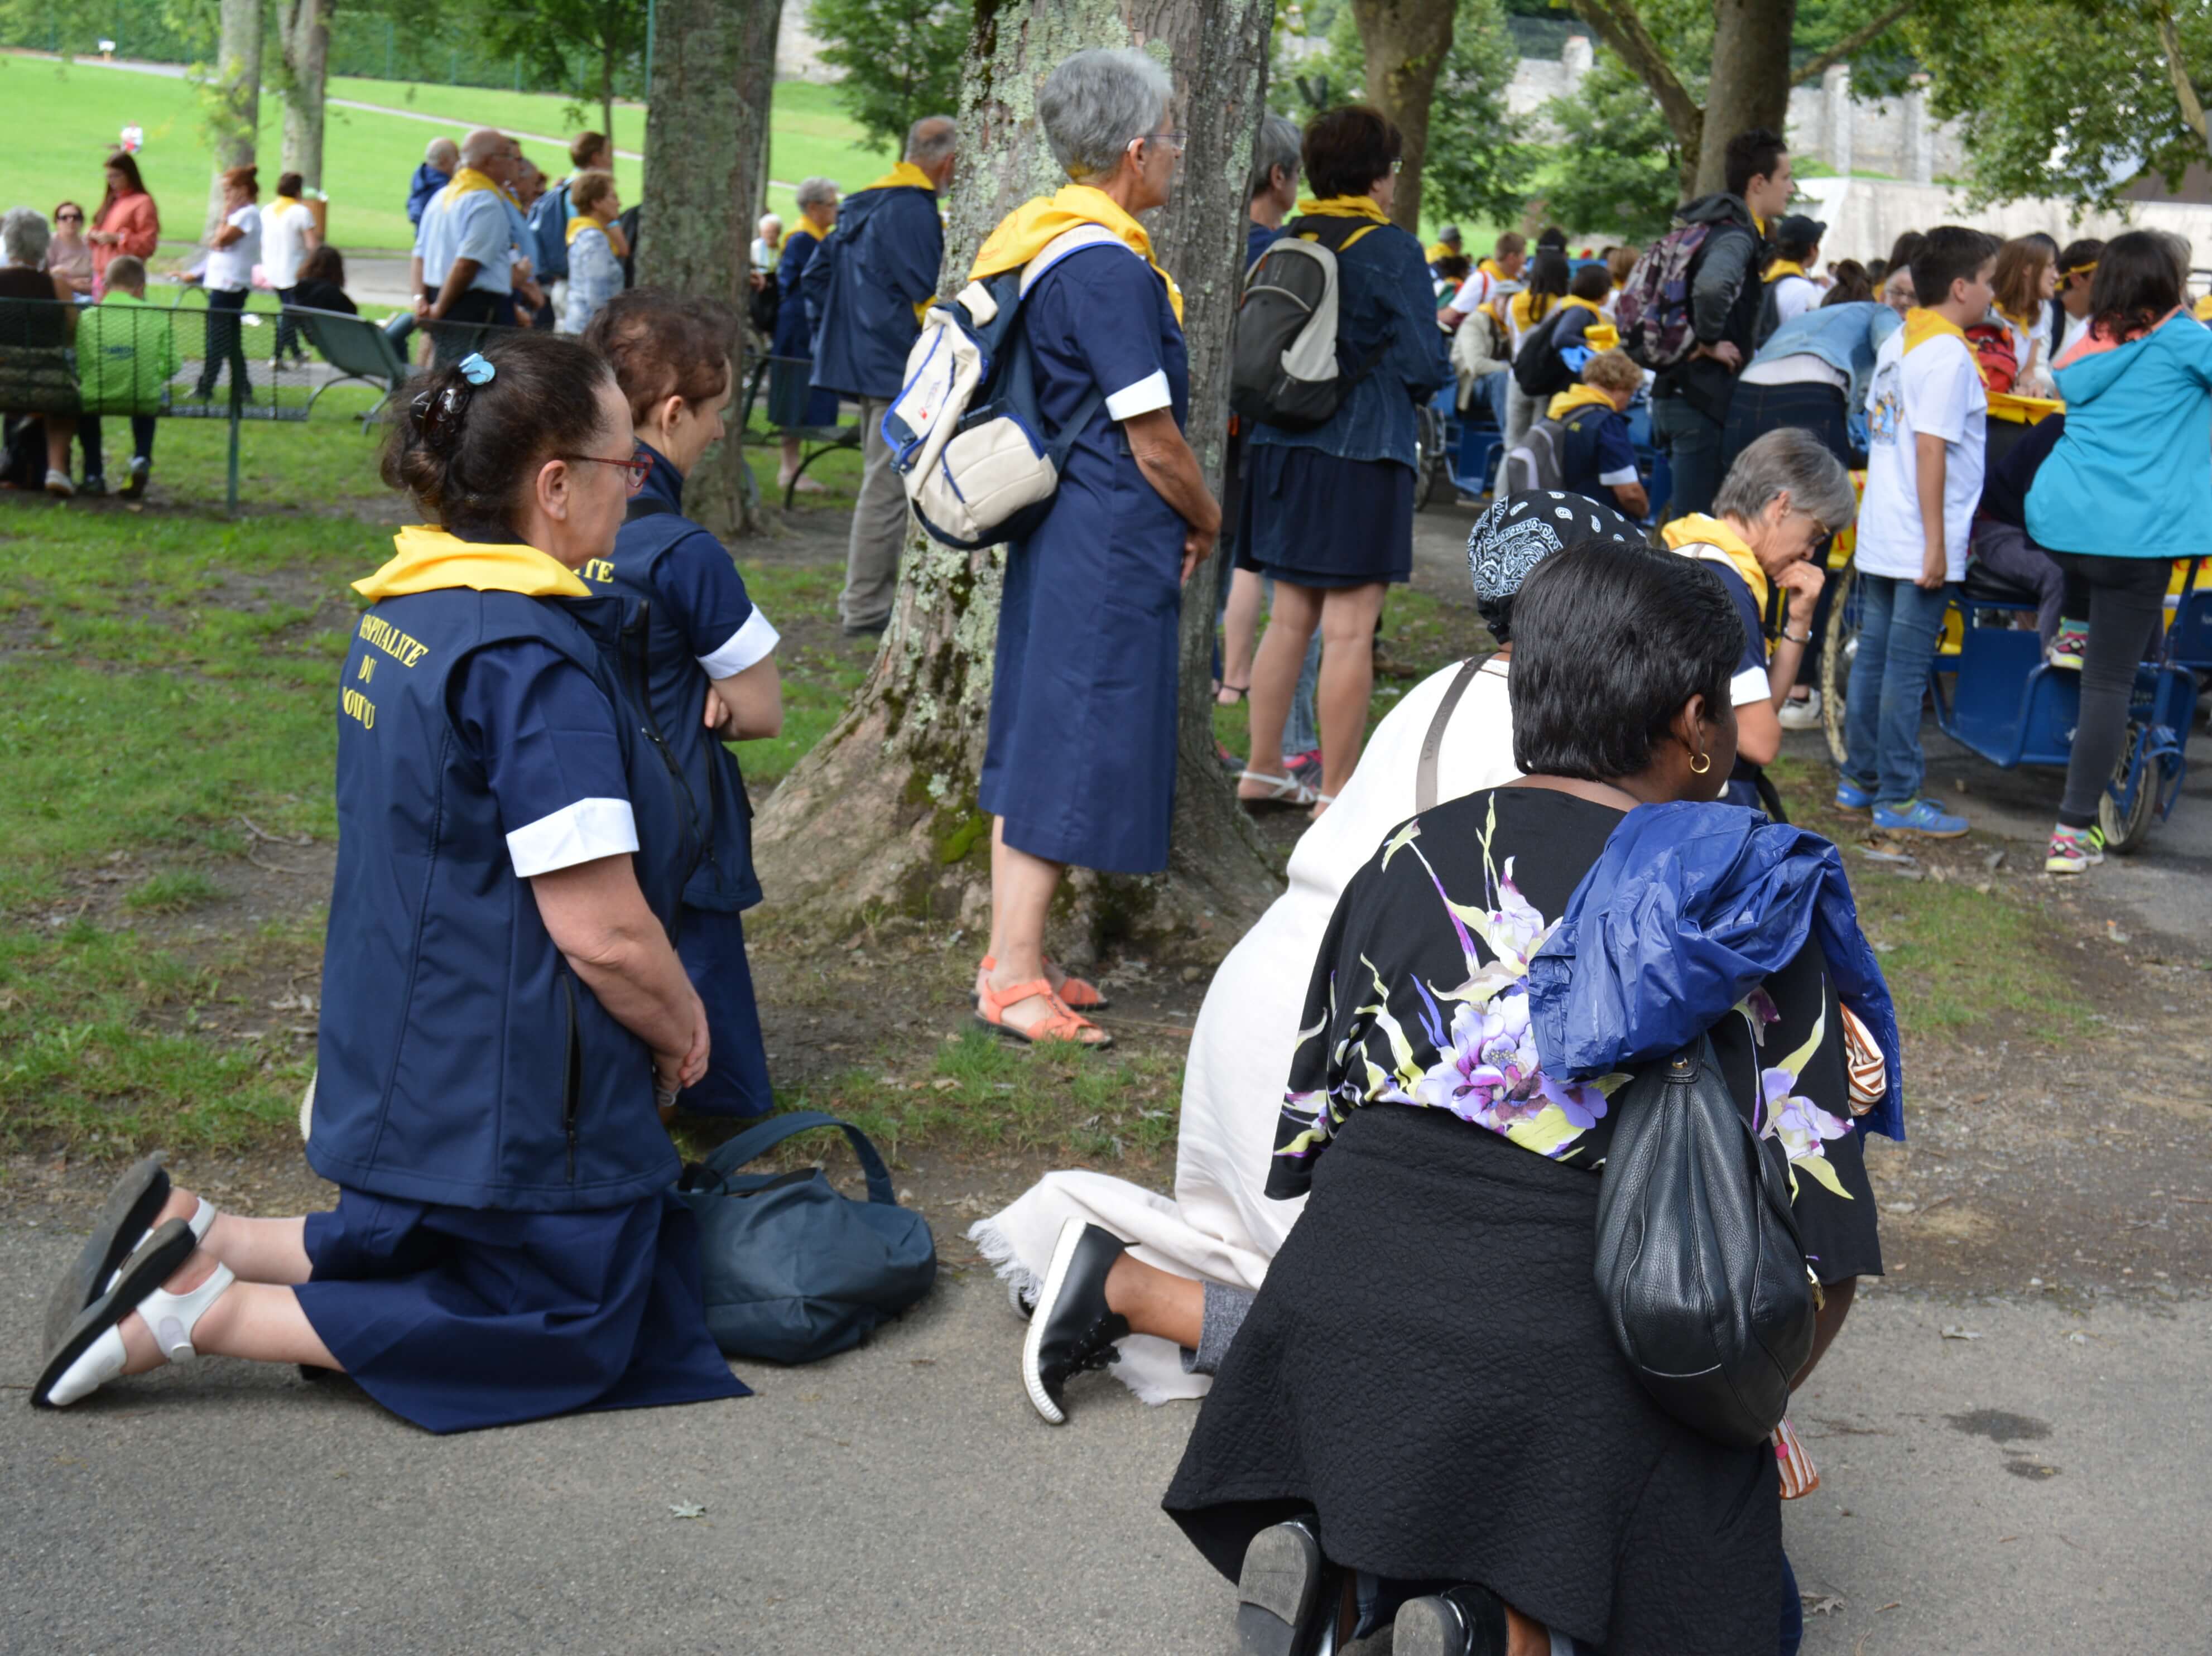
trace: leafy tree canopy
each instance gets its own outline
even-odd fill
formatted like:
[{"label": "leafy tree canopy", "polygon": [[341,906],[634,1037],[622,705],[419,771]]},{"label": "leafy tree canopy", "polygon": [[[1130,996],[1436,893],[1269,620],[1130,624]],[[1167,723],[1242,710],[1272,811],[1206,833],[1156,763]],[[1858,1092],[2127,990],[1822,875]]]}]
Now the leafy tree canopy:
[{"label": "leafy tree canopy", "polygon": [[933,114],[953,112],[958,107],[962,64],[969,38],[972,12],[957,0],[811,0],[808,14],[811,28],[824,43],[822,59],[843,72],[835,91],[842,107],[880,144],[896,150],[914,120]]}]

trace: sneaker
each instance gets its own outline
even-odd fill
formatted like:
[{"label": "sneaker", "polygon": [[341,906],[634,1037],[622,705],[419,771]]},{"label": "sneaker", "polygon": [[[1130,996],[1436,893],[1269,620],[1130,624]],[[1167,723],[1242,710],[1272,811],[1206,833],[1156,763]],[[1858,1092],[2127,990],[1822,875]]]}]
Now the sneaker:
[{"label": "sneaker", "polygon": [[1284,756],[1284,773],[1293,779],[1318,789],[1323,772],[1322,755],[1318,749],[1297,755]]},{"label": "sneaker", "polygon": [[1856,812],[1871,810],[1875,803],[1873,791],[1848,777],[1843,777],[1838,780],[1833,801],[1834,808],[1839,810]]},{"label": "sneaker", "polygon": [[2062,618],[2053,641],[2045,656],[2046,664],[2054,668],[2079,671],[2082,667],[2088,628],[2085,622]]},{"label": "sneaker", "polygon": [[1917,797],[1893,806],[1875,803],[1873,811],[1874,826],[1879,830],[1897,833],[1911,833],[1940,838],[1960,837],[1969,832],[1970,825],[1966,818],[1945,812],[1936,800]]},{"label": "sneaker", "polygon": [[143,494],[148,485],[150,470],[150,459],[143,456],[134,456],[129,463],[129,477],[121,492],[125,498],[137,498]]},{"label": "sneaker", "polygon": [[1234,1647],[1239,1656],[1293,1656],[1315,1648],[1319,1641],[1312,1636],[1335,1613],[1337,1595],[1324,1592],[1325,1567],[1312,1518],[1305,1517],[1275,1524],[1259,1532],[1249,1544],[1239,1574]]},{"label": "sneaker", "polygon": [[1786,701],[1778,713],[1778,721],[1785,730],[1809,730],[1820,728],[1822,725],[1822,698],[1818,689],[1813,689],[1802,700],[1793,698]]},{"label": "sneaker", "polygon": [[1464,1584],[1438,1594],[1408,1600],[1398,1611],[1393,1623],[1391,1656],[1507,1656],[1509,1632],[1505,1607],[1497,1595],[1480,1585]]},{"label": "sneaker", "polygon": [[1062,1227],[1044,1283],[1036,1298],[1022,1355],[1023,1378],[1030,1401],[1048,1424],[1062,1424],[1066,1419],[1065,1386],[1075,1374],[1103,1368],[1119,1358],[1116,1343],[1132,1331],[1126,1319],[1109,1308],[1105,1293],[1106,1277],[1127,1245],[1101,1227],[1071,1218]]},{"label": "sneaker", "polygon": [[2060,824],[2053,828],[2045,865],[2047,874],[2078,875],[2103,861],[2104,835],[2097,826],[2076,828]]},{"label": "sneaker", "polygon": [[72,497],[76,491],[68,474],[63,470],[49,468],[45,474],[44,487],[46,493],[63,498]]}]

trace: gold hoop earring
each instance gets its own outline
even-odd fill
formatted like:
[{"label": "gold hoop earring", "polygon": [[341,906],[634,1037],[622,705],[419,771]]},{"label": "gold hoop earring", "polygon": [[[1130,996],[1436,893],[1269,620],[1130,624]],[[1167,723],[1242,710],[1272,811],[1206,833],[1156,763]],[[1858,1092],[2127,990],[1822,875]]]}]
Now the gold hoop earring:
[{"label": "gold hoop earring", "polygon": [[1702,776],[1709,773],[1711,767],[1710,756],[1700,752],[1694,756],[1689,767],[1692,773]]}]

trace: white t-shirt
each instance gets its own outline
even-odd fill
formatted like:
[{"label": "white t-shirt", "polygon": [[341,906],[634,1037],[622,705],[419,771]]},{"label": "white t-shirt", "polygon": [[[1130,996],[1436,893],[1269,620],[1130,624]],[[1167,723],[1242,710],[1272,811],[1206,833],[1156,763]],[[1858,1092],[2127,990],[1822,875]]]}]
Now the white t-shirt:
[{"label": "white t-shirt", "polygon": [[1925,539],[1917,489],[1917,436],[1925,432],[1945,440],[1944,534],[1948,580],[1958,581],[1965,573],[1972,514],[1984,487],[1987,399],[1973,356],[1963,339],[1946,333],[1922,342],[1908,356],[1904,350],[1905,330],[1893,331],[1878,351],[1868,399],[1870,458],[1857,524],[1856,566],[1864,573],[1916,580],[1922,572]]},{"label": "white t-shirt", "polygon": [[252,274],[261,256],[261,215],[258,206],[249,202],[229,214],[224,222],[246,233],[228,246],[211,250],[204,270],[204,288],[210,291],[241,292],[252,288]]},{"label": "white t-shirt", "polygon": [[2067,313],[2059,342],[2056,349],[2051,352],[2048,366],[2055,366],[2087,331],[2094,319],[2094,313],[2086,313],[2078,318]]},{"label": "white t-shirt", "polygon": [[1517,281],[1502,280],[1486,270],[1479,264],[1462,285],[1448,307],[1462,317],[1471,314],[1483,304],[1493,298],[1509,297],[1524,285]]},{"label": "white t-shirt", "polygon": [[307,252],[307,236],[313,226],[313,212],[303,202],[279,213],[273,210],[264,217],[264,264],[267,279],[272,288],[282,289],[296,286],[300,267]]},{"label": "white t-shirt", "polygon": [[1775,285],[1773,296],[1778,323],[1785,322],[1818,306],[1824,294],[1819,284],[1808,276],[1791,274],[1779,278]]}]

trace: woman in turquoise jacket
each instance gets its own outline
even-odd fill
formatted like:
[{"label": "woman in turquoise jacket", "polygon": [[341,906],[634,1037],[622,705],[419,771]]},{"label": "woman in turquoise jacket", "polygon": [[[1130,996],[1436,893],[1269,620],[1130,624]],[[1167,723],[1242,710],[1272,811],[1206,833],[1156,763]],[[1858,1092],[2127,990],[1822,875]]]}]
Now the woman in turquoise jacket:
[{"label": "woman in turquoise jacket", "polygon": [[2027,499],[2027,529],[2037,543],[2047,549],[2067,578],[2063,616],[2087,621],[2079,718],[2061,807],[2047,853],[2046,871],[2075,875],[2103,859],[2097,806],[2124,745],[2135,668],[2160,622],[2172,560],[2212,555],[2212,531],[2203,505],[2212,495],[2212,332],[2182,312],[2186,258],[2162,233],[2134,231],[2113,239],[2100,258],[2092,291],[2092,328],[2057,365],[2056,383],[2067,407],[2067,428],[2039,472]]}]

